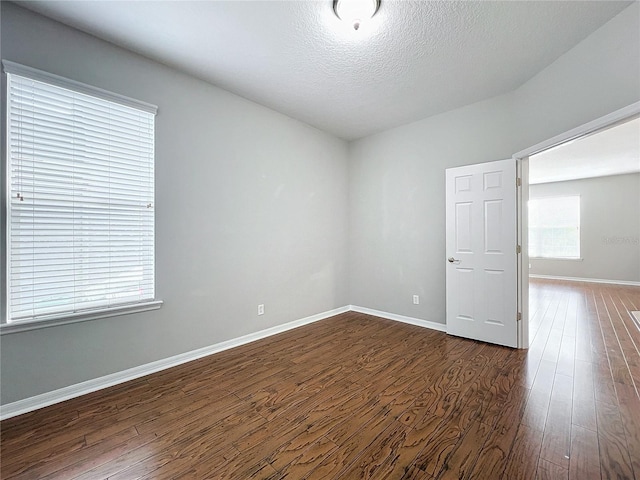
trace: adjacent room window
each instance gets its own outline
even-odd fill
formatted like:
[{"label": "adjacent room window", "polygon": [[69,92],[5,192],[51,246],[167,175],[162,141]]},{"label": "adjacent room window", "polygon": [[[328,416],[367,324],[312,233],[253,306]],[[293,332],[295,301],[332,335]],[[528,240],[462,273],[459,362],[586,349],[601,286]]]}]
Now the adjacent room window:
[{"label": "adjacent room window", "polygon": [[564,196],[558,197],[534,198],[529,200],[529,256],[534,257],[568,259],[580,259],[580,196]]},{"label": "adjacent room window", "polygon": [[97,312],[121,309],[154,299],[154,126],[156,107],[66,79],[4,61],[7,78],[7,148],[8,205],[7,228],[7,321],[28,321],[80,315],[84,312]]}]

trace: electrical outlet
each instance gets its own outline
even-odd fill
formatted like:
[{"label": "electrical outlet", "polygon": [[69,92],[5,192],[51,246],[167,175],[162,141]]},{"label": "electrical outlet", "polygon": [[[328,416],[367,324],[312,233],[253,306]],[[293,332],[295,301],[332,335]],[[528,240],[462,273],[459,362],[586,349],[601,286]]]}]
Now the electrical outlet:
[{"label": "electrical outlet", "polygon": [[264,313],[264,304],[259,304],[258,307],[258,315],[263,315]]},{"label": "electrical outlet", "polygon": [[418,305],[419,303],[419,295],[413,295],[413,303],[414,305]]}]

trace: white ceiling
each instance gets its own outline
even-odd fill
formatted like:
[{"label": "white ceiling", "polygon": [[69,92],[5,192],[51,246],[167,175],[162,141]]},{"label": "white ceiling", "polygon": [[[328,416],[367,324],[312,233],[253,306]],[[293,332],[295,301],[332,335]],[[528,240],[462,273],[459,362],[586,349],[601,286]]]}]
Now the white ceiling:
[{"label": "white ceiling", "polygon": [[531,157],[530,162],[530,183],[534,184],[613,175],[640,172],[640,119],[635,119],[588,136],[564,144]]},{"label": "white ceiling", "polygon": [[16,2],[25,7],[189,73],[232,92],[346,139],[354,139],[507,92],[518,87],[632,3],[613,1],[420,1],[382,0],[379,12],[356,32],[339,20],[333,13],[332,0],[282,1],[80,1],[39,0]]}]

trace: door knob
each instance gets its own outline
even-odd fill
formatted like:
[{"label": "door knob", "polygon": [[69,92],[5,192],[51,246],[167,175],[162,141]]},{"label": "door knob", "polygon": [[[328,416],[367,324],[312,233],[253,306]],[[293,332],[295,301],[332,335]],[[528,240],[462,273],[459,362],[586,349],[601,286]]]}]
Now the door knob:
[{"label": "door knob", "polygon": [[455,257],[449,257],[448,260],[449,263],[454,263],[459,262],[459,260],[454,258]]}]

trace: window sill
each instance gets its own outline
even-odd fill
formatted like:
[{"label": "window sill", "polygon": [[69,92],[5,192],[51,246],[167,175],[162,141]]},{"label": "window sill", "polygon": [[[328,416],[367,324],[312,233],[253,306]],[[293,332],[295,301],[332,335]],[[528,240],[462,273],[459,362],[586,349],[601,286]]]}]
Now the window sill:
[{"label": "window sill", "polygon": [[558,261],[556,260],[565,261],[582,261],[585,259],[581,258],[572,258],[552,257],[534,257],[530,256],[529,258],[535,260],[551,260]]},{"label": "window sill", "polygon": [[4,335],[68,324],[76,323],[111,317],[160,309],[164,302],[160,300],[154,300],[137,304],[83,312],[79,312],[63,316],[59,316],[39,319],[34,320],[18,321],[0,324],[0,335]]}]

